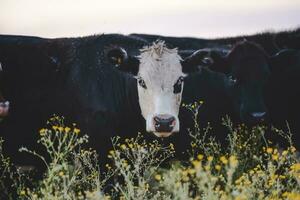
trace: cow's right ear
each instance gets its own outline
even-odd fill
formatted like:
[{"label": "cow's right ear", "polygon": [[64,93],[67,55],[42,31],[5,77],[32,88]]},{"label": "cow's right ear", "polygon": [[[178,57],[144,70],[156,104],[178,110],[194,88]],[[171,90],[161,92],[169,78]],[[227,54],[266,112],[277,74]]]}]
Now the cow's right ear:
[{"label": "cow's right ear", "polygon": [[181,63],[183,72],[186,73],[191,73],[199,71],[201,67],[206,67],[212,65],[214,62],[210,55],[210,51],[208,50],[200,50],[192,52],[192,54],[188,56],[186,55],[187,53],[190,54],[190,51],[185,51],[179,52],[181,56],[185,57],[185,58]]},{"label": "cow's right ear", "polygon": [[118,70],[130,73],[134,75],[137,75],[139,66],[139,60],[137,57],[133,56],[129,56],[126,51],[126,50],[120,47],[119,47],[111,49],[107,53],[107,58],[109,62],[115,66]]},{"label": "cow's right ear", "polygon": [[299,50],[291,49],[283,49],[274,55],[270,57],[269,58],[269,62],[270,70],[274,73],[276,72],[281,73],[285,71],[297,69],[299,69],[300,63],[300,52]]},{"label": "cow's right ear", "polygon": [[208,49],[202,49],[197,51],[196,51],[191,55],[185,58],[183,62],[182,63],[183,68],[183,72],[188,73],[197,71],[202,67],[206,67],[213,71],[222,72],[228,71],[224,68],[228,67],[225,65],[226,61],[226,54],[229,52],[225,51]]}]

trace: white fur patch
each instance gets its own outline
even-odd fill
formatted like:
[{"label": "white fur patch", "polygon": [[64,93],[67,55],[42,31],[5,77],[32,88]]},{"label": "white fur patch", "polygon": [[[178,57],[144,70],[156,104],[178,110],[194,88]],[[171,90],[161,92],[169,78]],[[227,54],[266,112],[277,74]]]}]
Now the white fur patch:
[{"label": "white fur patch", "polygon": [[181,99],[182,94],[183,84],[182,85],[181,92],[174,94],[174,85],[180,77],[184,77],[185,75],[182,71],[182,67],[180,62],[181,58],[178,54],[177,49],[168,49],[162,40],[157,42],[153,43],[153,45],[141,49],[141,53],[139,57],[140,61],[139,71],[137,77],[143,79],[146,86],[146,89],[142,87],[138,84],[138,90],[139,102],[143,116],[146,120],[146,128],[148,132],[154,132],[156,136],[160,136],[160,133],[157,133],[153,124],[153,118],[158,115],[167,115],[175,117],[176,122],[175,126],[171,132],[179,132],[179,121],[178,116]]}]

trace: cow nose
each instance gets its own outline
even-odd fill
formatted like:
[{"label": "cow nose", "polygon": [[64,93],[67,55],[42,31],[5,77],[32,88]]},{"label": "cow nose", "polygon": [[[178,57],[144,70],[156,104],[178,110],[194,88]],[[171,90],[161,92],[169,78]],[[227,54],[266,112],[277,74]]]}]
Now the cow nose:
[{"label": "cow nose", "polygon": [[258,124],[264,122],[266,118],[266,114],[268,114],[264,111],[262,112],[252,112],[248,114],[249,118],[248,118],[250,123]]},{"label": "cow nose", "polygon": [[176,122],[175,117],[170,115],[156,115],[153,119],[154,126],[156,131],[159,132],[171,132],[175,126]]},{"label": "cow nose", "polygon": [[253,118],[260,119],[264,118],[266,114],[266,112],[252,112],[251,115]]}]

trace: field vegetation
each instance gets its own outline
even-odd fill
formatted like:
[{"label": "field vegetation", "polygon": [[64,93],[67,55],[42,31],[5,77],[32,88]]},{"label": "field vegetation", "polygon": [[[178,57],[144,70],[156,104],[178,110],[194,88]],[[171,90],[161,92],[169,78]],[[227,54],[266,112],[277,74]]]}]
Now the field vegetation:
[{"label": "field vegetation", "polygon": [[38,144],[43,146],[47,153],[47,157],[25,147],[21,148],[20,151],[32,154],[40,159],[45,165],[42,178],[33,180],[31,174],[14,166],[2,151],[3,139],[0,140],[0,199],[64,200],[85,199],[93,200],[112,199],[140,200],[151,199],[163,200],[174,199],[179,200],[222,199],[227,200],[270,199],[279,199],[300,200],[300,165],[298,152],[293,144],[292,134],[273,128],[272,131],[282,137],[289,145],[285,147],[279,147],[267,140],[265,136],[267,127],[261,126],[250,128],[243,125],[234,126],[228,118],[223,119],[223,125],[229,129],[228,142],[226,146],[219,144],[210,133],[210,127],[201,129],[196,119],[202,102],[184,106],[193,113],[195,126],[189,132],[192,141],[187,152],[189,156],[189,161],[179,161],[173,158],[177,147],[173,144],[163,145],[156,141],[146,141],[141,133],[134,138],[124,138],[116,137],[112,138],[112,148],[108,156],[110,162],[106,163],[104,168],[99,167],[102,160],[98,158],[96,151],[85,147],[89,137],[81,132],[75,124],[66,124],[63,117],[54,116],[47,122],[46,127],[40,130]]}]

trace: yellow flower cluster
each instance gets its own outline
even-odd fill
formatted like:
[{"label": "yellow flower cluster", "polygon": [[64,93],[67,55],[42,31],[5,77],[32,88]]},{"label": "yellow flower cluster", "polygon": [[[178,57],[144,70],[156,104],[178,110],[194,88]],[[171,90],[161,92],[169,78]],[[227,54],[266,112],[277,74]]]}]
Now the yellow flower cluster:
[{"label": "yellow flower cluster", "polygon": [[[53,125],[51,128],[53,128],[51,129],[55,131],[55,132],[66,133],[66,134],[71,132],[77,135],[80,133],[80,129],[79,129],[75,127],[74,126],[73,131],[70,127],[66,127]],[[51,131],[51,130],[50,130],[46,128],[43,128],[39,130],[39,132],[40,136],[44,136]]]}]

